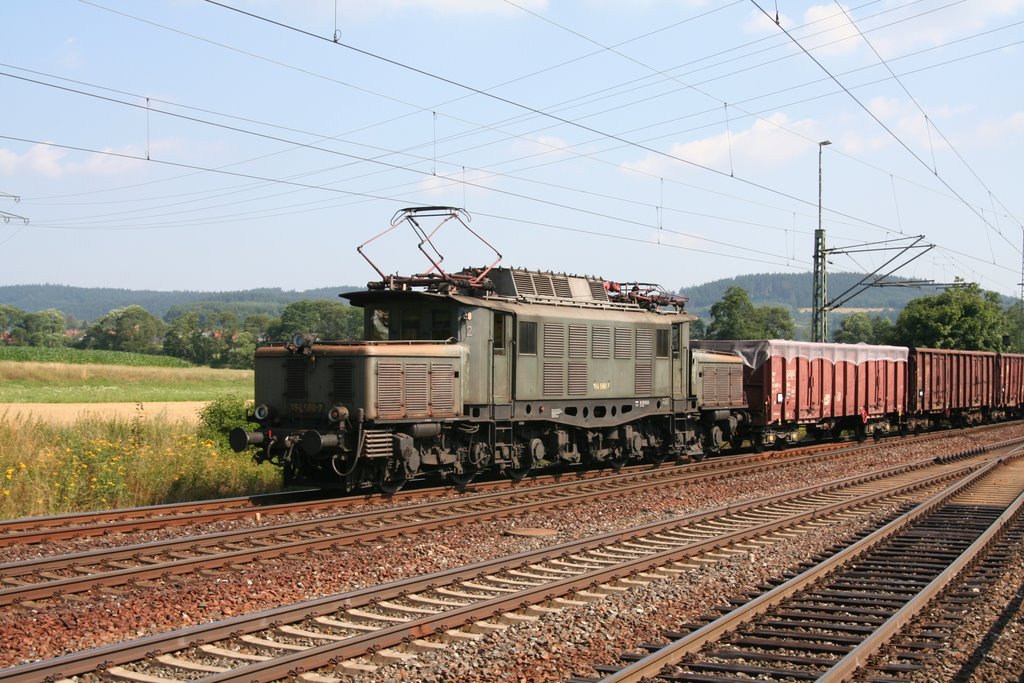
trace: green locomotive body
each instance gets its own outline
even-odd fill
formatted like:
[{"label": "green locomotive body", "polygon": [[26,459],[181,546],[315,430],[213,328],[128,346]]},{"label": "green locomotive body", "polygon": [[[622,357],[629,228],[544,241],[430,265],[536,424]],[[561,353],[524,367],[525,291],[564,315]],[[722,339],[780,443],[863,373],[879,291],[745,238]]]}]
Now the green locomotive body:
[{"label": "green locomotive body", "polygon": [[620,465],[632,461],[658,462],[677,456],[699,457],[726,442],[746,416],[741,394],[742,361],[735,356],[705,351],[691,353],[685,299],[667,294],[652,285],[622,285],[597,278],[493,267],[437,277],[387,278],[364,291],[343,295],[365,311],[364,342],[323,342],[299,336],[291,343],[266,346],[256,351],[255,429],[232,432],[232,444],[238,451],[256,445],[259,459],[274,461],[284,469],[286,483],[309,483],[350,489],[373,486],[392,492],[414,477],[432,476],[464,485],[480,472],[499,472],[518,480],[541,466]]}]

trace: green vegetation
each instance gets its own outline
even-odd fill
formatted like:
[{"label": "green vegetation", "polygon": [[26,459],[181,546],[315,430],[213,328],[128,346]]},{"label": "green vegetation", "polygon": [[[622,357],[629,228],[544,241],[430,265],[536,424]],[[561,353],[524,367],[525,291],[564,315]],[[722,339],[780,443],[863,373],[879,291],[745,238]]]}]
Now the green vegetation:
[{"label": "green vegetation", "polygon": [[10,346],[0,345],[0,361],[50,363],[112,365],[136,367],[152,367],[185,368],[192,367],[191,363],[181,359],[167,356],[115,351],[80,349],[65,347],[54,348],[48,347]]},{"label": "green vegetation", "polygon": [[711,307],[711,321],[706,330],[706,339],[757,339],[790,338],[794,336],[795,327],[789,312],[785,307],[773,306],[754,307],[746,291],[739,287],[729,287],[721,300]]},{"label": "green vegetation", "polygon": [[4,519],[166,503],[269,492],[280,489],[280,470],[267,464],[257,466],[248,454],[236,454],[206,435],[216,426],[204,422],[198,427],[182,421],[139,417],[113,420],[82,419],[66,427],[35,420],[0,419],[0,517]]},{"label": "green vegetation", "polygon": [[900,315],[893,330],[892,341],[898,345],[923,346],[932,348],[994,351],[1005,350],[1013,340],[1010,334],[1010,317],[999,307],[1000,298],[997,293],[983,290],[975,283],[963,283],[958,280],[959,286],[952,287],[935,296],[922,297],[910,302]]},{"label": "green vegetation", "polygon": [[75,365],[60,363],[6,362],[0,360],[0,403],[60,403],[206,401],[225,395],[251,398],[253,390],[253,371],[189,367],[185,368],[135,367],[116,365]]}]

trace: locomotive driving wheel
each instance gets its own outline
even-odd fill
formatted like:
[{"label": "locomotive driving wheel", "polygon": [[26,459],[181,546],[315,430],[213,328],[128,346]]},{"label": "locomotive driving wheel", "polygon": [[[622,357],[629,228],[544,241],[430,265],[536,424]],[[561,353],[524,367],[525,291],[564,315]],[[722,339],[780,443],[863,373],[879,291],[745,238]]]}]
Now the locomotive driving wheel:
[{"label": "locomotive driving wheel", "polygon": [[396,458],[388,458],[382,463],[382,467],[379,470],[379,475],[378,486],[382,493],[389,495],[396,493],[403,488],[408,481],[408,475],[406,466],[403,460]]},{"label": "locomotive driving wheel", "polygon": [[533,467],[535,462],[531,448],[514,449],[511,459],[512,464],[508,471],[511,480],[515,482],[519,482],[527,476]]},{"label": "locomotive driving wheel", "polygon": [[452,471],[451,478],[452,482],[459,488],[463,488],[469,485],[481,471],[481,470],[487,466],[491,458],[491,449],[487,444],[481,443],[475,443],[469,450],[469,455],[460,461],[461,471]]}]

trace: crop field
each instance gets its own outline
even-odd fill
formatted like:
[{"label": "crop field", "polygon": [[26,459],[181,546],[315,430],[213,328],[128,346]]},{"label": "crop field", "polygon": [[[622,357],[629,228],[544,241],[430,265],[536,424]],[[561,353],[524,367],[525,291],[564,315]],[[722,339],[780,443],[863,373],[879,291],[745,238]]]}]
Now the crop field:
[{"label": "crop field", "polygon": [[[0,348],[0,519],[164,503],[267,492],[280,488],[280,471],[269,465],[256,465],[249,454],[234,454],[226,444],[226,429],[243,422],[253,393],[253,371],[193,367],[164,357],[112,352],[91,353],[69,350]],[[160,365],[169,359],[174,365]]]},{"label": "crop field", "polygon": [[165,367],[122,365],[72,364],[61,362],[0,361],[0,403],[64,403],[206,401],[229,395],[244,399],[251,398],[253,391],[253,372],[248,370],[213,369],[202,367]]},{"label": "crop field", "polygon": [[74,364],[96,364],[141,367],[174,367],[181,368],[194,367],[189,363],[175,357],[115,351],[74,349],[70,348],[47,348],[0,345],[0,361],[59,363]]}]

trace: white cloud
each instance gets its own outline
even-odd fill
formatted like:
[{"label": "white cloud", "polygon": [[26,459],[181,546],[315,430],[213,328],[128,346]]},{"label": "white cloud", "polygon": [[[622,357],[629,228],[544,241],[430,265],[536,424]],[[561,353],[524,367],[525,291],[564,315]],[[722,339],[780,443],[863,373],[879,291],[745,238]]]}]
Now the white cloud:
[{"label": "white cloud", "polygon": [[[731,164],[736,170],[752,166],[763,168],[777,167],[804,152],[807,147],[794,137],[794,133],[814,138],[817,123],[809,119],[792,120],[779,111],[769,117],[756,121],[750,129],[722,133],[695,141],[674,144],[669,151],[670,155],[698,164],[729,173],[731,153]],[[650,155],[643,160],[624,164],[625,168],[657,175],[665,175],[667,171],[678,166],[678,162],[656,155]]]},{"label": "white cloud", "polygon": [[[46,144],[35,144],[21,155],[9,149],[0,148],[0,175],[7,176],[18,174],[35,174],[50,178],[59,178],[67,176],[109,176],[137,174],[144,161],[140,161],[137,157],[145,157],[147,149],[136,146],[127,146],[119,148],[104,148],[101,153],[88,154],[71,158],[69,151]],[[151,144],[149,152],[153,157],[179,149],[177,142],[172,140],[159,140]]]}]

